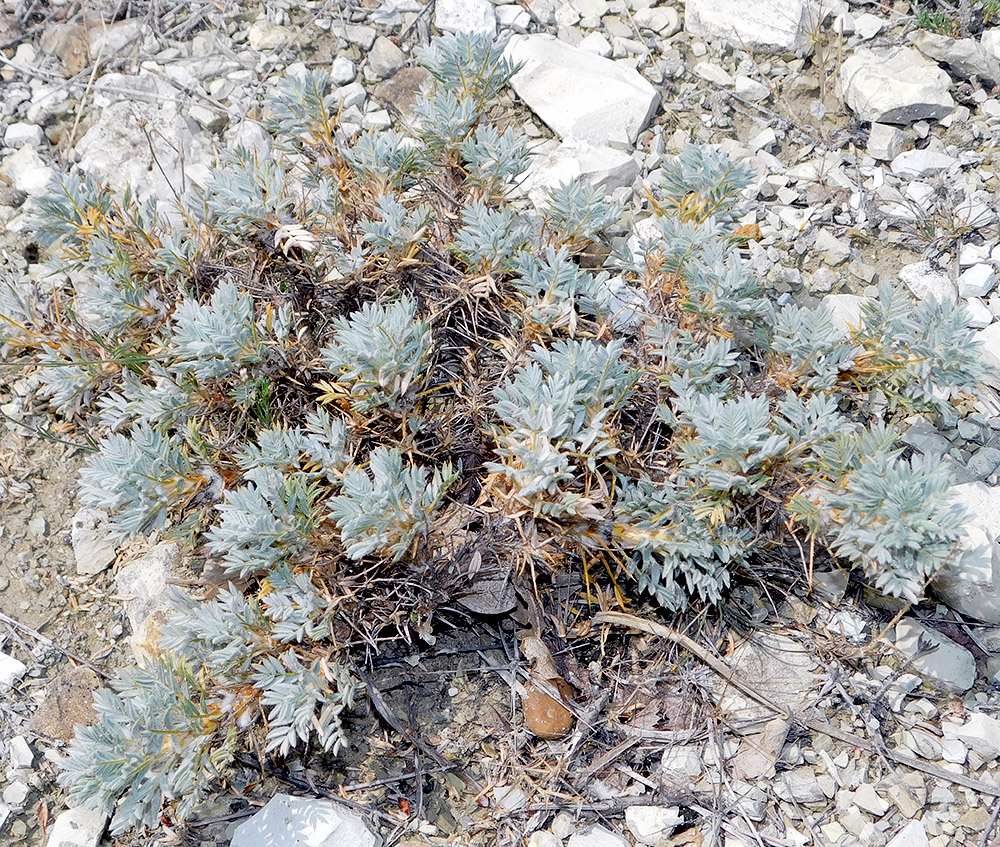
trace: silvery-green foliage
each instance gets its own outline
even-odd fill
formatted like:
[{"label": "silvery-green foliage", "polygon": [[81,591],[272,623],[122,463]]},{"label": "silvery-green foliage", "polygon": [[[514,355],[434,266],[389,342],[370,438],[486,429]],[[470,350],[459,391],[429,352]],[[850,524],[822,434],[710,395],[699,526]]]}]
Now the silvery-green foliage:
[{"label": "silvery-green foliage", "polygon": [[269,731],[266,738],[266,750],[286,754],[300,742],[307,743],[314,737],[323,749],[336,754],[346,743],[340,717],[343,711],[352,707],[357,687],[353,678],[342,668],[317,658],[306,666],[292,648],[278,656],[266,656],[253,666],[252,681],[262,694],[261,703],[268,708]]},{"label": "silvery-green foliage", "polygon": [[790,305],[783,308],[777,314],[772,345],[773,351],[788,358],[789,375],[812,391],[832,391],[842,374],[854,367],[854,348],[845,338],[845,333],[833,325],[829,311],[824,308],[810,309]]},{"label": "silvery-green foliage", "polygon": [[[718,397],[729,394],[731,382],[727,377],[738,362],[739,354],[734,350],[730,339],[723,337],[704,340],[696,338],[691,332],[682,330],[672,331],[668,328],[665,339],[662,333],[657,336],[659,342],[653,349],[654,354],[662,357],[674,373],[684,377],[686,387],[698,391],[709,390]],[[680,388],[681,382],[672,381],[673,390],[678,394],[685,394]]]},{"label": "silvery-green foliage", "polygon": [[331,602],[320,594],[307,571],[294,573],[284,564],[277,566],[268,577],[269,592],[264,596],[262,603],[271,622],[274,637],[284,643],[311,643],[321,641],[330,635]]},{"label": "silvery-green foliage", "polygon": [[788,446],[788,439],[772,430],[769,403],[765,396],[744,395],[725,400],[708,393],[695,393],[677,400],[677,420],[681,426],[692,428],[693,434],[679,445],[677,453],[682,468],[681,476],[718,493],[753,494],[769,482],[766,464],[782,455]]},{"label": "silvery-green foliage", "polygon": [[179,439],[156,430],[144,421],[139,421],[127,435],[113,433],[100,441],[98,451],[89,458],[80,475],[80,500],[85,505],[111,513],[107,529],[118,540],[165,527],[170,508],[187,495],[195,492],[203,481],[185,452]]},{"label": "silvery-green foliage", "polygon": [[614,509],[613,539],[627,552],[626,567],[635,578],[640,591],[650,594],[661,606],[674,611],[686,608],[692,597],[716,604],[728,585],[732,568],[744,561],[753,537],[749,528],[734,528],[723,522],[713,523],[707,519],[713,508],[711,501],[703,500],[691,489],[641,478],[633,480],[622,479]]},{"label": "silvery-green foliage", "polygon": [[459,35],[447,34],[433,40],[430,45],[420,49],[418,53],[421,65],[430,72],[440,89],[459,91],[479,104],[481,108],[495,99],[517,69],[502,55],[507,42],[507,37],[494,38],[481,32]]},{"label": "silvery-green foliage", "polygon": [[579,178],[568,183],[563,183],[549,190],[543,214],[546,228],[569,242],[579,242],[591,238],[605,230],[620,218],[622,209],[618,205],[604,200],[605,190],[603,186],[592,186],[584,184]]},{"label": "silvery-green foliage", "polygon": [[40,395],[48,400],[51,406],[61,414],[70,414],[78,408],[90,402],[91,395],[101,380],[101,362],[96,362],[78,351],[70,344],[63,342],[53,349],[46,350],[40,356],[41,369],[39,373]]},{"label": "silvery-green foliage", "polygon": [[436,88],[428,94],[420,94],[413,109],[416,119],[416,131],[423,144],[423,154],[427,159],[449,154],[459,151],[479,118],[479,106],[470,96],[457,96],[452,90]]},{"label": "silvery-green foliage", "polygon": [[332,416],[322,408],[307,414],[305,428],[279,426],[261,430],[257,434],[256,443],[247,444],[237,456],[241,468],[245,471],[263,467],[285,471],[316,467],[316,473],[324,475],[331,483],[339,478],[339,472],[350,462],[346,450],[347,430],[343,420]]},{"label": "silvery-green foliage", "polygon": [[207,537],[209,550],[221,557],[230,573],[237,573],[242,577],[254,573],[273,570],[277,564],[295,556],[306,548],[320,518],[320,511],[317,506],[321,492],[308,475],[295,473],[284,475],[272,468],[261,466],[245,472],[247,484],[224,494],[225,502],[217,507],[222,516],[220,522],[209,531]]},{"label": "silvery-green foliage", "polygon": [[428,530],[433,513],[456,476],[449,462],[431,473],[425,468],[411,464],[406,466],[399,450],[379,447],[370,453],[367,467],[349,466],[343,473],[339,493],[328,500],[330,515],[337,523],[348,556],[354,560],[375,553],[395,561],[400,560]]},{"label": "silvery-green foliage", "polygon": [[914,456],[908,461],[891,452],[865,456],[841,489],[832,492],[824,501],[833,514],[832,545],[834,551],[860,567],[877,588],[888,594],[916,602],[928,582],[955,554],[960,542],[964,510],[950,499],[951,476],[935,457]]},{"label": "silvery-green foliage", "polygon": [[737,163],[706,145],[686,144],[679,155],[662,164],[661,188],[667,204],[678,210],[681,220],[701,221],[711,217],[721,222],[731,222],[737,217],[744,203],[742,192],[752,183],[753,173],[748,165]]},{"label": "silvery-green foliage", "polygon": [[467,174],[466,178],[469,185],[481,190],[486,196],[498,194],[528,168],[529,156],[525,135],[514,129],[508,129],[501,133],[492,125],[478,125],[475,130],[462,144],[461,154]]},{"label": "silvery-green foliage", "polygon": [[510,272],[516,267],[519,251],[527,245],[532,234],[530,229],[514,209],[509,208],[493,209],[478,200],[463,209],[461,226],[450,249],[467,265],[470,271],[489,274]]},{"label": "silvery-green foliage", "polygon": [[337,381],[349,387],[352,407],[359,413],[384,405],[397,406],[426,368],[432,337],[429,325],[416,317],[416,304],[411,298],[405,297],[385,306],[371,301],[347,318],[338,318],[334,324],[333,342],[322,350],[323,361],[337,376]]},{"label": "silvery-green foliage", "polygon": [[429,206],[422,204],[409,209],[393,196],[383,195],[377,200],[377,209],[380,220],[371,220],[362,222],[361,227],[364,233],[363,243],[367,245],[372,254],[389,256],[405,252],[422,238],[425,229],[431,220],[432,212]]},{"label": "silvery-green foliage", "polygon": [[395,131],[370,132],[361,136],[354,146],[344,152],[344,158],[357,174],[375,181],[385,189],[405,190],[413,184],[415,177],[414,171],[417,166],[417,147],[411,138]]},{"label": "silvery-green foliage", "polygon": [[[35,236],[42,245],[49,246],[61,239],[72,248],[85,247],[96,231],[94,222],[113,213],[117,206],[112,192],[89,174],[72,173],[67,175],[58,175],[50,182],[47,193],[38,198],[38,210],[34,228]],[[85,253],[73,255],[77,262],[84,263],[89,257]]]},{"label": "silvery-green foliage", "polygon": [[262,355],[261,344],[253,319],[253,301],[248,293],[239,293],[232,280],[225,280],[216,288],[209,303],[202,304],[192,299],[183,299],[174,311],[170,342],[175,359],[170,369],[178,373],[189,373],[197,379],[223,378],[242,365],[259,361]]},{"label": "silvery-green foliage", "polygon": [[592,342],[560,341],[551,348],[537,347],[531,352],[532,361],[495,389],[495,410],[504,427],[496,432],[497,454],[504,460],[486,467],[511,481],[514,496],[545,514],[571,513],[580,503],[577,495],[564,489],[581,467],[594,471],[599,461],[618,452],[615,413],[627,402],[638,376],[623,357],[624,341],[616,341],[606,346]]},{"label": "silvery-green foliage", "polygon": [[337,115],[336,98],[329,90],[329,73],[323,69],[312,69],[299,74],[287,74],[268,90],[265,101],[268,128],[283,142],[289,143],[292,149],[321,131],[332,132],[331,120]]},{"label": "silvery-green foliage", "polygon": [[222,168],[214,170],[203,192],[207,221],[214,230],[231,235],[262,229],[278,219],[279,211],[287,201],[284,195],[286,178],[284,169],[271,161],[260,161],[255,153],[241,148],[229,153]]},{"label": "silvery-green foliage", "polygon": [[203,799],[212,780],[220,778],[232,759],[237,739],[235,722],[222,731],[217,724],[221,716],[204,689],[198,670],[167,655],[151,656],[142,667],[122,668],[111,682],[111,688],[95,691],[96,722],[89,726],[78,726],[75,740],[63,762],[59,782],[71,802],[113,814],[110,826],[112,834],[119,834],[130,827],[157,828],[162,805],[169,800],[177,802],[176,814],[183,819]]},{"label": "silvery-green foliage", "polygon": [[143,421],[161,430],[183,426],[187,420],[198,412],[202,405],[201,401],[178,382],[175,377],[158,363],[152,363],[149,368],[144,381],[127,371],[123,373],[116,390],[109,391],[97,400],[101,424],[112,430],[118,430],[136,420]]},{"label": "silvery-green foliage", "polygon": [[977,346],[971,343],[965,311],[942,302],[922,301],[914,307],[902,289],[883,282],[878,297],[862,304],[862,326],[853,339],[868,353],[869,373],[880,388],[929,404],[936,403],[936,392],[943,392],[946,397],[973,386],[983,369]]}]

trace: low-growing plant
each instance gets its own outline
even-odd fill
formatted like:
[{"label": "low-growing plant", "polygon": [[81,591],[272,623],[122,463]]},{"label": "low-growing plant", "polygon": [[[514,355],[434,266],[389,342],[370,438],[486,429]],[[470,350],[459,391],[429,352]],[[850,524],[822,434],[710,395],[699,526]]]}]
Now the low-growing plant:
[{"label": "low-growing plant", "polygon": [[[399,631],[463,589],[474,576],[452,553],[456,525],[491,545],[541,592],[553,570],[602,563],[616,580],[671,612],[724,599],[729,584],[805,547],[859,571],[886,592],[915,600],[931,575],[954,555],[959,533],[942,467],[900,454],[897,424],[907,415],[951,410],[950,400],[976,384],[980,367],[963,316],[945,306],[917,306],[888,286],[863,310],[860,328],[841,329],[824,310],[784,305],[753,275],[733,238],[751,171],[705,147],[686,146],[648,197],[657,231],[637,252],[612,233],[621,210],[602,190],[576,183],[554,187],[540,212],[510,195],[530,159],[524,137],[502,126],[498,96],[514,71],[489,38],[446,36],[420,54],[433,78],[419,96],[413,137],[389,131],[346,138],[321,71],[275,83],[263,110],[282,155],[267,164],[242,151],[223,163],[204,189],[184,196],[184,224],[169,225],[154,202],[114,197],[90,178],[60,177],[39,205],[38,232],[53,254],[54,287],[9,284],[1,294],[5,351],[32,350],[54,411],[109,428],[81,475],[82,500],[110,512],[116,538],[160,532],[188,544],[193,561],[216,559],[234,583],[204,601],[184,594],[137,669],[123,671],[97,699],[98,722],[77,734],[60,781],[75,801],[114,812],[113,831],[183,819],[244,746],[281,757],[309,744],[335,752],[346,740],[341,718],[360,690],[351,670],[351,634]],[[596,255],[608,255],[602,269],[583,266]],[[421,579],[419,598],[400,585]]]}]

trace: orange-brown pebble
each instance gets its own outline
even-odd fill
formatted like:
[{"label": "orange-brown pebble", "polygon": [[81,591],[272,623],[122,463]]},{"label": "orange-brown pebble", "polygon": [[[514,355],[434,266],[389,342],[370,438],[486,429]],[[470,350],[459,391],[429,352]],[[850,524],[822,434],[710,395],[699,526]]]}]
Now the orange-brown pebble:
[{"label": "orange-brown pebble", "polygon": [[[556,700],[531,683],[527,683],[525,687],[526,693],[522,705],[527,726],[530,732],[540,739],[557,739],[567,734],[573,726],[573,716],[563,703]],[[572,697],[572,690],[568,683],[561,679],[547,680],[566,698]]]}]

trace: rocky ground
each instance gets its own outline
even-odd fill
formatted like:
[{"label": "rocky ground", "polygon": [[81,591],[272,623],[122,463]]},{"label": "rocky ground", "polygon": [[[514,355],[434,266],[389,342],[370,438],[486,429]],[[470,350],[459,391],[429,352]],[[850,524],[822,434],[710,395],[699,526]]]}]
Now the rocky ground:
[{"label": "rocky ground", "polygon": [[[434,33],[465,29],[510,32],[512,54],[525,64],[509,97],[538,153],[524,194],[579,174],[614,191],[640,235],[658,166],[688,140],[712,144],[755,167],[758,209],[740,223],[760,228],[747,259],[785,299],[824,304],[846,324],[881,283],[907,287],[915,298],[964,301],[990,364],[1000,366],[1000,296],[993,294],[1000,254],[997,220],[1000,30],[964,2],[944,24],[915,4],[788,0],[692,0],[675,6],[648,0],[553,0],[493,5],[485,0],[224,3],[7,1],[0,4],[0,280],[44,273],[25,213],[53,174],[78,167],[122,187],[169,198],[172,187],[202,180],[219,149],[243,144],[267,155],[269,139],[256,119],[267,81],[305,66],[330,68],[348,132],[406,123],[419,77],[413,52]],[[1000,782],[1000,606],[993,562],[1000,529],[1000,409],[993,374],[959,419],[915,420],[905,439],[911,449],[949,462],[970,515],[963,556],[933,587],[937,600],[906,611],[865,592],[839,572],[815,574],[812,592],[780,597],[746,588],[736,602],[760,631],[750,640],[731,633],[724,657],[679,650],[666,632],[627,637],[620,626],[598,640],[577,586],[568,577],[558,659],[581,697],[570,735],[546,742],[527,732],[521,705],[526,668],[510,627],[473,622],[457,611],[433,644],[390,647],[371,661],[370,706],[352,718],[357,745],[342,758],[289,762],[286,771],[248,769],[185,830],[169,826],[136,844],[229,844],[236,826],[278,792],[349,801],[390,844],[529,844],[538,847],[618,847],[622,845],[986,845],[999,838]],[[48,418],[33,400],[38,383],[10,368],[0,382],[0,651],[0,839],[9,844],[101,844],[105,818],[67,807],[53,780],[73,724],[88,720],[92,692],[111,669],[129,660],[128,638],[177,574],[157,546],[110,549],[100,534],[100,516],[76,509],[73,480],[88,446],[88,433]],[[721,682],[735,670],[745,689]]]}]

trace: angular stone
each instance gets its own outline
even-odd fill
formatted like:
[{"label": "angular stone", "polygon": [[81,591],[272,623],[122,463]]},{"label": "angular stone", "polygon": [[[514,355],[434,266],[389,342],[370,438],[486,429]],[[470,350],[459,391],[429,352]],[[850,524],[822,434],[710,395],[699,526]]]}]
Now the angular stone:
[{"label": "angular stone", "polygon": [[355,63],[345,56],[339,56],[331,63],[330,76],[331,80],[335,85],[340,86],[353,82],[357,74],[357,69]]},{"label": "angular stone", "polygon": [[27,671],[27,666],[23,663],[14,657],[4,653],[0,653],[0,691],[11,688],[14,685],[22,678]]},{"label": "angular stone", "polygon": [[109,106],[76,146],[76,157],[82,170],[107,183],[113,191],[122,192],[131,185],[140,201],[154,195],[169,204],[174,202],[174,190],[181,194],[190,181],[204,187],[210,175],[213,157],[210,138],[193,122],[174,111],[156,108],[150,105],[123,101]]},{"label": "angular stone", "polygon": [[587,142],[567,141],[551,149],[544,157],[532,155],[528,170],[514,195],[526,194],[539,209],[545,207],[549,190],[578,179],[588,186],[602,186],[609,192],[617,188],[632,185],[639,173],[639,168],[632,156],[610,147],[593,145]]},{"label": "angular stone", "polygon": [[891,124],[907,124],[925,118],[941,118],[951,112],[955,105],[949,91],[951,81],[947,73],[934,62],[912,48],[901,47],[877,51],[865,48],[858,49],[842,65],[840,76],[845,101],[860,119]]},{"label": "angular stone", "polygon": [[889,124],[873,123],[869,135],[867,150],[870,155],[879,160],[890,161],[900,154],[907,136],[902,130]]},{"label": "angular stone", "polygon": [[923,823],[917,820],[911,820],[895,834],[885,847],[929,847],[929,841]]},{"label": "angular stone", "polygon": [[778,775],[773,784],[774,793],[781,799],[786,801],[807,804],[826,803],[827,799],[814,770],[810,767],[799,767]]},{"label": "angular stone", "polygon": [[899,277],[919,300],[931,302],[946,303],[953,306],[957,304],[958,295],[956,288],[947,271],[928,260],[924,260],[901,267],[899,271]]},{"label": "angular stone", "polygon": [[382,840],[372,833],[359,815],[331,801],[278,794],[271,798],[267,805],[234,831],[230,847],[273,847],[280,844],[284,847],[379,847]]},{"label": "angular stone", "polygon": [[627,807],[625,811],[625,819],[627,827],[639,844],[655,847],[665,843],[672,833],[684,820],[677,806],[636,805]]},{"label": "angular stone", "polygon": [[987,296],[996,286],[996,273],[992,266],[985,264],[977,264],[970,267],[961,274],[958,281],[959,295],[964,298],[975,298]]},{"label": "angular stone", "polygon": [[991,87],[1000,80],[1000,61],[973,38],[955,38],[923,29],[915,29],[908,37],[912,45],[923,54],[934,61],[947,64],[953,73],[961,78],[968,79],[974,76],[987,87]]},{"label": "angular stone", "polygon": [[659,95],[650,83],[633,69],[564,43],[549,35],[525,35],[512,38],[505,51],[505,56],[522,67],[510,81],[514,91],[550,128],[564,139],[582,140],[597,145],[605,145],[623,130],[631,145],[652,116],[659,102]]},{"label": "angular stone", "polygon": [[71,541],[76,562],[76,570],[79,575],[92,575],[101,572],[115,560],[116,546],[109,540],[107,526],[108,514],[100,510],[85,507],[78,510],[71,523]]},{"label": "angular stone", "polygon": [[373,75],[380,80],[390,77],[406,64],[407,59],[406,55],[394,42],[383,36],[378,36],[368,57],[369,67]]},{"label": "angular stone", "polygon": [[432,76],[426,69],[414,67],[404,67],[388,79],[378,84],[374,91],[375,98],[406,120],[412,120],[414,115],[413,111],[421,86]]},{"label": "angular stone", "polygon": [[44,192],[55,173],[42,159],[31,144],[25,144],[19,150],[3,159],[0,165],[0,182],[6,182],[17,191],[30,195],[37,195]]},{"label": "angular stone", "polygon": [[45,142],[45,134],[41,127],[35,124],[22,122],[16,122],[8,125],[3,137],[4,145],[11,148],[19,149],[25,145],[36,147],[42,146]]},{"label": "angular stone", "polygon": [[68,809],[57,816],[50,833],[47,847],[97,847],[107,823],[108,817],[103,812],[81,807]]},{"label": "angular stone", "polygon": [[487,0],[436,0],[434,23],[440,31],[454,33],[479,33],[495,35],[497,22],[493,5]]},{"label": "angular stone", "polygon": [[781,753],[790,725],[785,719],[779,717],[767,722],[762,732],[745,735],[741,740],[739,749],[733,761],[733,771],[738,778],[748,781],[773,777],[775,772],[775,764]]},{"label": "angular stone", "polygon": [[942,729],[946,739],[956,739],[964,744],[969,750],[975,752],[984,762],[990,762],[1000,756],[1000,721],[989,715],[979,712],[967,713],[967,721],[963,724],[957,724],[950,720],[942,722]]},{"label": "angular stone", "polygon": [[958,160],[944,153],[927,149],[917,149],[901,153],[891,160],[890,168],[894,174],[902,178],[911,180],[931,176],[959,165]]},{"label": "angular stone", "polygon": [[859,295],[849,294],[828,294],[821,300],[821,307],[828,311],[835,326],[843,330],[845,334],[860,327],[862,316],[862,306],[870,299]]},{"label": "angular stone", "polygon": [[[963,693],[973,686],[976,676],[976,667],[974,658],[968,650],[940,633],[912,619],[903,619],[895,626],[895,646],[905,658],[911,660],[910,668],[925,678],[928,683],[946,692]],[[936,648],[929,651],[924,650],[924,645]]]},{"label": "angular stone", "polygon": [[631,847],[627,841],[610,830],[599,824],[595,824],[584,830],[571,835],[567,843],[567,847]]},{"label": "angular stone", "polygon": [[133,649],[139,652],[155,644],[159,631],[159,627],[173,607],[170,597],[170,584],[177,576],[176,572],[180,559],[179,549],[174,542],[162,542],[143,555],[129,562],[120,568],[115,577],[118,593],[125,597],[125,607],[133,634],[132,639]]},{"label": "angular stone", "polygon": [[868,783],[862,783],[855,791],[852,798],[855,805],[859,808],[879,818],[886,813],[890,807],[888,802],[879,797],[872,785]]},{"label": "angular stone", "polygon": [[248,43],[252,49],[262,52],[269,52],[274,50],[284,43],[289,45],[296,34],[293,30],[271,23],[265,19],[257,19],[251,25],[248,32]]},{"label": "angular stone", "polygon": [[684,30],[693,35],[708,40],[726,40],[736,48],[779,53],[798,49],[806,43],[817,21],[818,10],[810,0],[685,0]]}]

